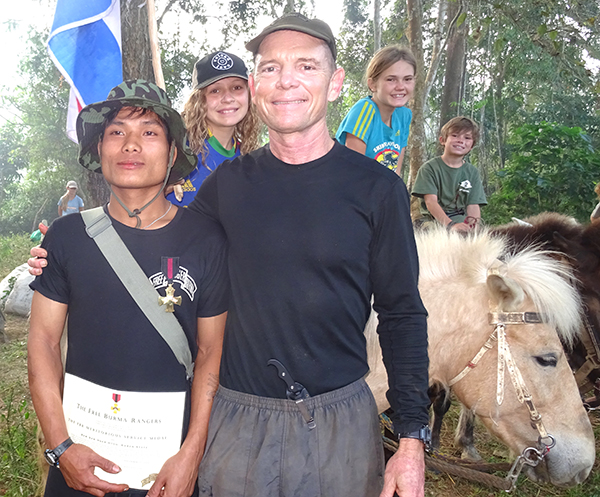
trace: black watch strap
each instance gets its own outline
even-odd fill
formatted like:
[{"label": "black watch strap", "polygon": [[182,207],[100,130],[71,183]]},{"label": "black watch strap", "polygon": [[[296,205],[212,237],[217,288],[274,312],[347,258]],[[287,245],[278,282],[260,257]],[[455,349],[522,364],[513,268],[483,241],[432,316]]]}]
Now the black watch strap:
[{"label": "black watch strap", "polygon": [[429,448],[431,444],[431,431],[428,425],[423,425],[420,429],[410,432],[404,432],[399,434],[399,438],[411,438],[420,440],[424,443],[426,448]]},{"label": "black watch strap", "polygon": [[58,468],[59,466],[59,459],[62,454],[74,443],[70,437],[60,444],[54,449],[47,449],[44,454],[46,460],[49,464]]}]

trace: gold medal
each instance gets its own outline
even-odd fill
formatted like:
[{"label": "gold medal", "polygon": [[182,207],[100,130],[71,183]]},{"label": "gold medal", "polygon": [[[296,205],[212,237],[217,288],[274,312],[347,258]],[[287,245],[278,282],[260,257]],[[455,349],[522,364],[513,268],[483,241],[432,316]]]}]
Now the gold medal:
[{"label": "gold medal", "polygon": [[170,282],[165,292],[167,296],[158,298],[160,306],[165,305],[166,307],[165,312],[169,312],[174,313],[174,305],[181,305],[181,300],[182,300],[181,296],[174,296],[175,290],[173,286]]}]

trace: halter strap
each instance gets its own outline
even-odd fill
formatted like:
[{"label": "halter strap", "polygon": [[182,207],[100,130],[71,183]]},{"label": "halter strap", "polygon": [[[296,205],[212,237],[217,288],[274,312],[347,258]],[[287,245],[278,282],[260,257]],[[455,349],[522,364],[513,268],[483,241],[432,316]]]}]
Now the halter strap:
[{"label": "halter strap", "polygon": [[537,430],[539,434],[538,442],[545,447],[543,455],[554,446],[555,440],[547,431],[542,421],[542,417],[534,405],[532,397],[526,385],[521,373],[512,356],[506,336],[505,326],[509,324],[519,325],[517,324],[542,323],[547,321],[542,314],[533,312],[489,312],[489,324],[495,325],[494,329],[488,339],[475,356],[460,373],[448,382],[448,387],[452,386],[465,377],[475,367],[485,353],[492,348],[495,341],[498,343],[497,385],[496,400],[498,406],[502,404],[504,397],[504,373],[506,368],[511,379],[518,401],[527,407],[532,424]]},{"label": "halter strap", "polygon": [[535,312],[490,312],[488,315],[488,322],[493,325],[502,324],[507,325],[530,324],[538,324],[547,322],[547,320],[543,314]]}]

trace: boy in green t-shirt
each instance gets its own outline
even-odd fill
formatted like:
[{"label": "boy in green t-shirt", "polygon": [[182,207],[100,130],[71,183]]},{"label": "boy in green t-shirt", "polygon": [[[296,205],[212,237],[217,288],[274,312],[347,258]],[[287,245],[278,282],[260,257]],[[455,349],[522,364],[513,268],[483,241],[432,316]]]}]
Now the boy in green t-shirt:
[{"label": "boy in green t-shirt", "polygon": [[480,206],[487,203],[480,176],[476,168],[464,158],[475,145],[479,137],[478,124],[466,117],[460,116],[452,119],[442,127],[440,141],[444,148],[444,152],[441,157],[437,157],[425,163],[418,172],[411,195],[421,198],[421,217],[419,221],[425,226],[436,221],[449,229],[468,231],[476,227],[481,217]]}]

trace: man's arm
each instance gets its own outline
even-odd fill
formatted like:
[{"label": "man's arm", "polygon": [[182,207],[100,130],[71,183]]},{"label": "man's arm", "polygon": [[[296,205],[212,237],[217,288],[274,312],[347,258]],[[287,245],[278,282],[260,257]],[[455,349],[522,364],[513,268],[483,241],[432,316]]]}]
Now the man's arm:
[{"label": "man's arm", "polygon": [[424,446],[422,441],[410,438],[404,438],[399,440],[399,449],[388,461],[384,475],[384,486],[380,497],[393,497],[397,493],[399,497],[422,497],[424,494],[424,474],[425,470],[424,451]]},{"label": "man's arm", "polygon": [[193,492],[198,473],[198,469],[205,447],[208,431],[208,423],[213,401],[219,382],[219,372],[225,323],[227,312],[217,316],[206,318],[198,318],[198,331],[197,336],[198,352],[195,363],[191,395],[191,412],[189,429],[180,451],[174,456],[165,462],[154,484],[148,493],[148,497],[185,497],[190,496]]},{"label": "man's arm", "polygon": [[[28,344],[28,362],[29,384],[34,407],[49,448],[55,448],[69,437],[62,407],[63,373],[60,350],[60,343],[67,312],[67,305],[48,299],[36,290],[32,303]],[[117,465],[103,458],[84,445],[74,444],[66,450],[60,458],[60,469],[69,487],[101,497],[110,492],[121,492],[128,489],[127,485],[112,484],[98,478],[93,473],[96,466],[110,473],[117,473],[121,470]]]},{"label": "man's arm", "polygon": [[[428,368],[426,312],[418,291],[418,258],[409,211],[408,193],[402,181],[398,180],[388,198],[383,199],[374,215],[374,237],[371,250],[371,276],[374,298],[374,309],[379,315],[378,332],[390,388],[387,395],[394,412],[393,420],[395,433],[409,433],[419,429],[428,423]],[[402,439],[397,453],[388,463],[384,477],[384,492],[381,497],[392,497],[394,490],[403,497],[423,497],[424,486],[423,444],[418,440]]]},{"label": "man's arm", "polygon": [[[47,263],[47,251],[39,246],[31,248],[30,252],[31,258],[27,262],[29,266],[29,273],[35,276],[41,275],[44,267],[46,267]],[[39,228],[42,235],[46,235],[48,228],[45,224],[39,223]]]}]

